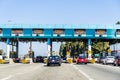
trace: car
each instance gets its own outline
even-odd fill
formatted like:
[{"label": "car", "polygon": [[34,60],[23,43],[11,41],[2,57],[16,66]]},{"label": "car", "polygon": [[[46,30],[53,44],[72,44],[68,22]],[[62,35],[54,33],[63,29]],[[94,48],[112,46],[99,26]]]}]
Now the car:
[{"label": "car", "polygon": [[101,57],[100,59],[99,57],[99,63],[103,63],[103,62],[105,59],[105,57]]},{"label": "car", "polygon": [[33,62],[39,63],[43,63],[44,62],[44,58],[41,56],[36,56],[33,60]]},{"label": "car", "polygon": [[21,61],[21,59],[19,58],[13,58],[13,62],[16,63],[20,63]]},{"label": "car", "polygon": [[117,56],[115,59],[114,64],[112,65],[117,66],[115,65],[120,66],[120,56]]},{"label": "car", "polygon": [[6,64],[10,63],[9,57],[8,59],[7,56],[4,55],[0,55],[0,64]]},{"label": "car", "polygon": [[104,60],[103,58],[103,64],[113,64],[115,60],[115,57],[113,56],[106,56]]},{"label": "car", "polygon": [[61,66],[61,57],[59,56],[49,56],[47,62],[47,66],[50,66],[52,64],[59,64],[57,65]]},{"label": "car", "polygon": [[78,56],[76,62],[76,64],[82,63],[87,64],[88,62],[88,60],[86,56]]},{"label": "car", "polygon": [[6,61],[3,63],[8,64],[10,63],[10,60],[7,58],[3,59]]},{"label": "car", "polygon": [[66,58],[62,58],[61,61],[63,63],[67,63],[67,58],[65,57]]}]

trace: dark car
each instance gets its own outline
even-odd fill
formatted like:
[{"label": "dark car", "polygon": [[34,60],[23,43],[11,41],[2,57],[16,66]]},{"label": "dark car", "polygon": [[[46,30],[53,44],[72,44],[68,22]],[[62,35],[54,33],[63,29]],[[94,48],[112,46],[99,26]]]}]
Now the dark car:
[{"label": "dark car", "polygon": [[114,63],[113,63],[115,67],[116,65],[120,66],[120,56],[117,56],[115,59]]},{"label": "dark car", "polygon": [[48,57],[47,66],[50,66],[52,64],[59,64],[57,65],[61,66],[61,58],[58,56],[50,56]]},{"label": "dark car", "polygon": [[36,58],[34,58],[33,62],[39,63],[43,63],[44,62],[44,58],[41,56],[36,56]]},{"label": "dark car", "polygon": [[76,64],[82,63],[87,64],[88,62],[87,57],[83,56],[79,56],[76,61]]},{"label": "dark car", "polygon": [[20,63],[21,61],[21,59],[19,58],[13,58],[13,62],[16,63]]},{"label": "dark car", "polygon": [[103,62],[105,58],[106,57],[102,57],[100,58],[99,59],[99,63],[103,63]]}]

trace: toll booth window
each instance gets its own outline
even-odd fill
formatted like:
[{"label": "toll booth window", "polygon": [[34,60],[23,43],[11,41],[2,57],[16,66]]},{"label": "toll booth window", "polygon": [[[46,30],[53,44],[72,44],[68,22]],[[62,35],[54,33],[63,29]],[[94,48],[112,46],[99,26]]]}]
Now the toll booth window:
[{"label": "toll booth window", "polygon": [[120,29],[117,30],[117,35],[120,35]]},{"label": "toll booth window", "polygon": [[78,35],[82,34],[85,34],[85,30],[83,29],[75,29],[75,34],[80,34]]},{"label": "toll booth window", "polygon": [[23,34],[23,29],[12,29],[12,34]]},{"label": "toll booth window", "polygon": [[98,29],[97,31],[96,29],[96,34],[101,35],[102,35],[106,34],[106,30],[104,29]]},{"label": "toll booth window", "polygon": [[64,29],[54,29],[54,34],[64,34]]},{"label": "toll booth window", "polygon": [[44,30],[43,32],[43,29],[33,29],[32,33],[35,34],[43,34]]}]

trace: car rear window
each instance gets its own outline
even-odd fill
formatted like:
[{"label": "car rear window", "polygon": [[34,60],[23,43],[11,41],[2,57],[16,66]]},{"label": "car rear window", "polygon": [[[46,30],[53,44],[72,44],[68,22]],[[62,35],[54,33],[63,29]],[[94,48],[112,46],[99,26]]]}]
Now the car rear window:
[{"label": "car rear window", "polygon": [[49,57],[49,59],[59,59],[59,57],[57,56],[53,56]]},{"label": "car rear window", "polygon": [[84,56],[79,56],[79,58],[87,58]]},{"label": "car rear window", "polygon": [[114,58],[114,56],[109,56],[106,58]]}]

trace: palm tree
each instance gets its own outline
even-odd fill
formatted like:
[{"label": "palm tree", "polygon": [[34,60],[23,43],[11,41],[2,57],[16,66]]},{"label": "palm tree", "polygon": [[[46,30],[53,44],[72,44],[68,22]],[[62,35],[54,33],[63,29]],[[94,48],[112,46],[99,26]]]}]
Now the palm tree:
[{"label": "palm tree", "polygon": [[0,50],[0,55],[2,55],[3,54],[3,50],[1,48]]},{"label": "palm tree", "polygon": [[120,21],[119,21],[115,24],[120,24]]}]

